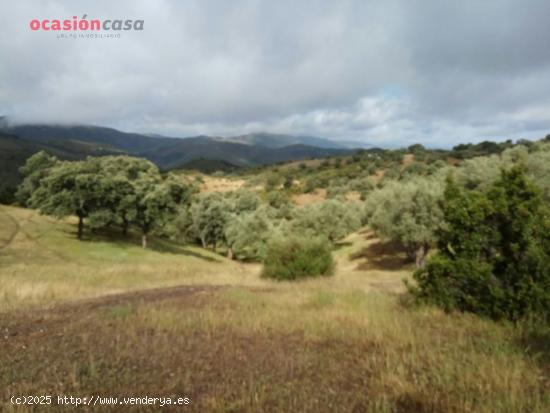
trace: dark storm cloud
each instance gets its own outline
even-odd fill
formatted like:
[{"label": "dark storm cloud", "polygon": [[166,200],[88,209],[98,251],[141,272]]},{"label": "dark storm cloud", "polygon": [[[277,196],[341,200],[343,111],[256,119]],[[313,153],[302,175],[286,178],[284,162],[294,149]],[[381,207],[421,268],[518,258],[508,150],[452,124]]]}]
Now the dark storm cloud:
[{"label": "dark storm cloud", "polygon": [[[319,135],[334,138],[359,139],[378,144],[400,144],[418,141],[438,145],[488,138],[535,137],[550,131],[550,54],[546,48],[550,33],[548,2],[540,0],[458,1],[429,0],[349,1],[117,1],[51,1],[3,2],[0,6],[0,112],[18,120],[104,124],[125,129],[183,136],[198,133],[230,134],[261,130]],[[121,39],[59,40],[53,32],[33,32],[28,28],[29,20],[80,17],[145,19],[143,32],[123,32]]]}]

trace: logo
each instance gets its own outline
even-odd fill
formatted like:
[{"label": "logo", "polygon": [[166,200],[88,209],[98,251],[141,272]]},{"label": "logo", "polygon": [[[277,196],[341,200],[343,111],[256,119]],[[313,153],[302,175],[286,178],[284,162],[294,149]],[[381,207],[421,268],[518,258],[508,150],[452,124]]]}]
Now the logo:
[{"label": "logo", "polygon": [[59,38],[98,38],[102,37],[113,38],[120,38],[120,32],[125,31],[144,31],[144,19],[139,19],[135,20],[131,19],[88,19],[85,13],[80,20],[77,15],[69,19],[32,19],[29,23],[29,28],[33,31],[57,32]]}]

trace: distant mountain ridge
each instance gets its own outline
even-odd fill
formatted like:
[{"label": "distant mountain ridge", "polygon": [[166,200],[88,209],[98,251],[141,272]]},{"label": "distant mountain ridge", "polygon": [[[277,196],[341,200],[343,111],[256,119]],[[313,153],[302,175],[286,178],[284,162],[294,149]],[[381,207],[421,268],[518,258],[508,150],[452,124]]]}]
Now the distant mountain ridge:
[{"label": "distant mountain ridge", "polygon": [[336,142],[326,139],[315,137],[294,135],[276,134],[261,132],[259,133],[253,133],[226,138],[222,138],[223,141],[232,142],[250,145],[257,145],[272,148],[281,148],[286,146],[297,145],[299,144],[328,149],[343,149],[344,147]]},{"label": "distant mountain ridge", "polygon": [[7,190],[12,193],[21,180],[19,169],[28,157],[41,150],[66,160],[76,160],[91,156],[120,155],[124,154],[146,158],[164,170],[180,168],[185,169],[195,169],[207,172],[218,170],[230,171],[240,167],[251,167],[289,161],[301,160],[346,154],[354,152],[335,142],[322,138],[264,133],[256,133],[227,138],[204,136],[199,136],[184,138],[168,137],[152,134],[127,133],[112,128],[97,126],[75,125],[24,124],[12,125],[6,117],[0,116],[0,195]]},{"label": "distant mountain ridge", "polygon": [[80,125],[70,126],[38,124],[12,125],[2,128],[4,132],[12,134],[24,139],[37,142],[46,143],[53,140],[60,141],[74,140],[106,145],[105,147],[123,151],[134,154],[161,146],[166,146],[178,141],[178,138],[154,137],[142,134],[122,132],[112,128],[97,126],[90,126]]}]

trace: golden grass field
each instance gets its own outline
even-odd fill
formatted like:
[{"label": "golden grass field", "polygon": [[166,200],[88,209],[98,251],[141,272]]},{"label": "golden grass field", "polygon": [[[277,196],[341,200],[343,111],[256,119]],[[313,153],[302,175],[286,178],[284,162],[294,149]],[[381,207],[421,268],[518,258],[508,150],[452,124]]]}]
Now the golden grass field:
[{"label": "golden grass field", "polygon": [[106,234],[87,234],[85,241],[76,241],[74,223],[45,217],[31,210],[0,206],[0,389],[1,411],[161,411],[158,407],[139,406],[87,408],[15,408],[6,401],[14,394],[153,396],[189,396],[192,403],[184,408],[166,408],[162,411],[227,412],[550,412],[550,361],[548,333],[481,319],[469,314],[446,314],[435,308],[410,306],[401,280],[410,276],[412,269],[398,250],[377,240],[367,229],[351,235],[335,250],[336,270],[332,277],[290,283],[262,280],[258,264],[240,264],[199,248],[154,239],[149,250],[140,249],[138,238],[109,241]]}]

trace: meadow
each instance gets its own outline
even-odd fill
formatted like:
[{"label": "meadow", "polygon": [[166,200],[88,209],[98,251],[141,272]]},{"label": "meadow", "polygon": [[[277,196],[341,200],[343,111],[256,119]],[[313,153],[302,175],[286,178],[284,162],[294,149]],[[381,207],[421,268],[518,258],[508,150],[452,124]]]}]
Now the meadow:
[{"label": "meadow", "polygon": [[[550,336],[548,332],[458,313],[447,314],[433,307],[411,305],[402,282],[414,270],[401,251],[379,241],[366,227],[339,242],[334,253],[336,268],[334,276],[296,282],[276,282],[260,278],[260,265],[229,260],[207,250],[153,238],[147,251],[140,247],[138,238],[122,239],[111,233],[88,233],[82,242],[75,238],[75,221],[49,218],[29,209],[0,206],[0,380],[2,411],[121,411],[119,406],[84,407],[14,406],[9,403],[11,395],[136,396],[188,396],[191,403],[183,408],[165,407],[161,411],[224,412],[546,412],[550,410]],[[159,411],[158,406],[126,406],[123,411]]]}]

